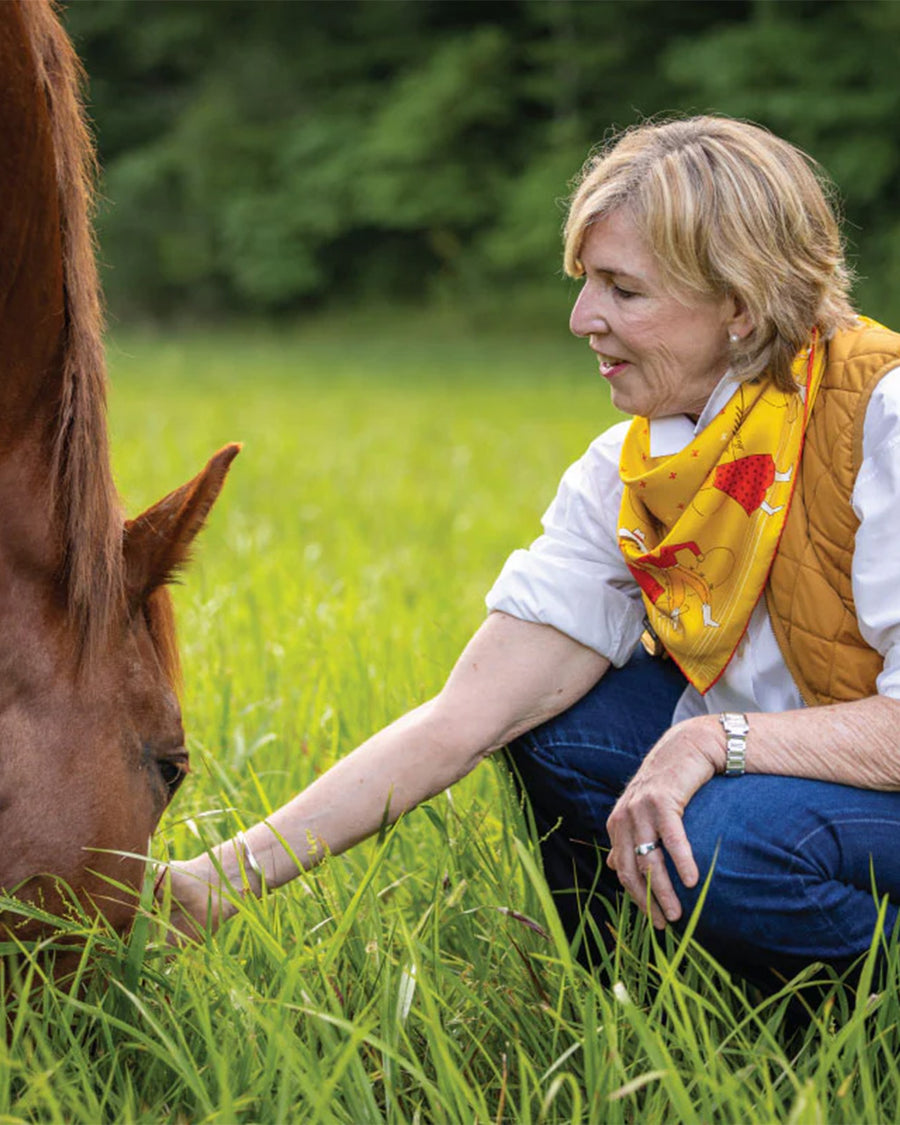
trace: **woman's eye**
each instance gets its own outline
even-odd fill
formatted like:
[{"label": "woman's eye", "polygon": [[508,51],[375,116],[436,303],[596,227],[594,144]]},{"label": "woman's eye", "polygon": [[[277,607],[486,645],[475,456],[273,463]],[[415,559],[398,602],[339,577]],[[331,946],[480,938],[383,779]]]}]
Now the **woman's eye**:
[{"label": "woman's eye", "polygon": [[614,285],[613,290],[616,296],[625,300],[632,298],[638,295],[636,292],[627,290],[618,285]]},{"label": "woman's eye", "polygon": [[188,771],[187,761],[182,759],[160,759],[157,764],[170,800],[174,796],[184,779]]}]

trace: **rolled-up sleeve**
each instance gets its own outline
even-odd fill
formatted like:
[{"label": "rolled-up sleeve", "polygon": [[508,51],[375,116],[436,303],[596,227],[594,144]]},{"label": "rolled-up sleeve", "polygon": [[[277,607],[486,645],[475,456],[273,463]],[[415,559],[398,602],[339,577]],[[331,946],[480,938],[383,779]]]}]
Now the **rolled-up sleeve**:
[{"label": "rolled-up sleeve", "polygon": [[514,550],[487,596],[487,609],[502,611],[523,620],[547,624],[607,657],[616,667],[627,663],[640,637],[644,613],[638,587],[626,567],[617,543],[617,522],[622,490],[618,459],[628,423],[621,423],[602,434],[564,475],[556,495],[543,518],[544,533],[527,549]]}]

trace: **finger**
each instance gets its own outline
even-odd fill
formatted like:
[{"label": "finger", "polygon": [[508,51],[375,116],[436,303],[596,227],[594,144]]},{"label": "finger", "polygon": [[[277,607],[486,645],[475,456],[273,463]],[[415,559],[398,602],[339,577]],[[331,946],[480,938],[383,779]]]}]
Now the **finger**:
[{"label": "finger", "polygon": [[649,917],[654,927],[661,930],[665,928],[667,921],[652,891],[652,870],[648,870],[647,873],[639,873],[637,880],[633,884],[626,888],[630,896],[636,903],[643,914]]},{"label": "finger", "polygon": [[181,949],[190,944],[202,943],[205,935],[194,918],[178,911],[170,915],[165,937],[165,944],[175,949]]},{"label": "finger", "polygon": [[153,900],[160,904],[164,901],[166,890],[166,885],[169,874],[169,864],[163,863],[157,863],[154,867],[153,872],[154,876],[153,893]]},{"label": "finger", "polygon": [[[661,929],[666,926],[665,904],[660,901],[656,889],[659,882],[666,878],[665,863],[660,847],[644,856],[637,856],[634,850],[635,845],[630,844],[620,849],[617,875],[623,886],[645,915],[649,912],[652,922],[656,928]],[[653,830],[643,830],[641,840],[653,839]],[[652,892],[648,899],[648,884]],[[677,907],[677,897],[674,901]]]},{"label": "finger", "polygon": [[681,882],[687,887],[694,887],[699,880],[699,871],[682,820],[679,816],[671,816],[661,825],[660,836],[667,854],[674,865]]},{"label": "finger", "polygon": [[682,911],[680,902],[672,884],[666,865],[662,849],[660,848],[647,857],[640,865],[643,869],[644,880],[649,884],[652,897],[656,905],[664,927],[665,921],[674,922],[681,917]]},{"label": "finger", "polygon": [[661,928],[664,924],[663,917],[669,921],[675,921],[681,917],[682,912],[680,902],[674,888],[666,866],[662,840],[657,829],[644,827],[636,830],[636,837],[644,841],[655,839],[659,842],[657,848],[644,855],[638,855],[633,845],[630,849],[633,867],[639,879],[637,885],[640,893],[646,898],[646,888],[649,882],[653,900],[657,907],[653,922]]},{"label": "finger", "polygon": [[[694,887],[699,880],[699,873],[683,823],[678,815],[667,816],[659,829],[662,848],[674,865],[679,878],[686,887]],[[682,907],[660,849],[650,854],[644,861],[638,860],[638,865],[650,878],[651,892],[669,921],[677,921],[682,916]]]},{"label": "finger", "polygon": [[654,928],[661,930],[665,928],[669,920],[665,914],[662,906],[658,899],[655,891],[657,879],[657,869],[666,870],[661,853],[653,853],[660,858],[652,861],[647,865],[647,869],[642,875],[643,884],[642,891],[645,910],[649,906],[649,915]]}]

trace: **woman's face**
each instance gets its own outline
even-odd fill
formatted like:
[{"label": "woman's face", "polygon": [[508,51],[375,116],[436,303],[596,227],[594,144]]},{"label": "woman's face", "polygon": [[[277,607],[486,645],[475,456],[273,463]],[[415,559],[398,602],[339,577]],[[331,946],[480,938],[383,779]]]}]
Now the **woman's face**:
[{"label": "woman's face", "polygon": [[613,405],[622,412],[653,418],[682,413],[697,417],[728,366],[729,333],[747,334],[750,326],[732,298],[692,299],[687,305],[666,292],[652,253],[625,209],[620,208],[589,226],[580,255],[585,270],[584,283],[571,315],[570,326],[573,334],[586,338],[599,359],[600,373],[609,381]]}]

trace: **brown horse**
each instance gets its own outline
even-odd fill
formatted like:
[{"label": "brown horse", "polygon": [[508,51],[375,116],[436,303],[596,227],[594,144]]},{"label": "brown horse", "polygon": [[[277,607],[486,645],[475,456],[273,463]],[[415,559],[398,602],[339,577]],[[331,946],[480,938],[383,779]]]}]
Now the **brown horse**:
[{"label": "brown horse", "polygon": [[[192,481],[131,522],[123,521],[108,459],[100,305],[90,223],[93,152],[78,100],[80,66],[48,0],[4,0],[0,5],[0,587],[0,888],[57,911],[62,878],[91,910],[98,909],[119,929],[130,923],[136,899],[116,891],[109,879],[137,888],[144,864],[109,852],[146,853],[149,838],[188,767],[176,687],[178,672],[170,598],[165,585],[183,562],[219,491],[238,446],[225,447]],[[35,931],[6,914],[0,927],[27,939]]]}]

